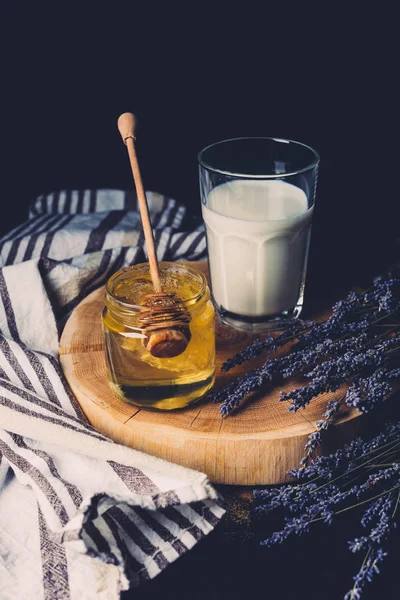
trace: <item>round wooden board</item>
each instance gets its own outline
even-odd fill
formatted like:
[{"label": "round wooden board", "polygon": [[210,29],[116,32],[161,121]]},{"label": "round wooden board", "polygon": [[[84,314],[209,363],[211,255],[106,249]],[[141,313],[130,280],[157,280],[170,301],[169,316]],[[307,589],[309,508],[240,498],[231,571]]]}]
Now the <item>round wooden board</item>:
[{"label": "round wooden board", "polygon": [[[147,411],[125,403],[111,391],[107,379],[101,319],[105,287],[90,293],[74,310],[65,326],[61,339],[60,352],[61,365],[70,386],[88,419],[94,427],[117,442],[156,456],[206,473],[213,482],[237,485],[277,484],[288,480],[287,471],[298,465],[304,454],[304,446],[310,433],[316,430],[315,423],[320,418],[328,400],[342,397],[343,390],[315,399],[305,411],[289,412],[286,403],[279,402],[280,391],[294,388],[294,381],[278,389],[273,389],[253,400],[235,414],[221,419],[218,405],[200,402],[184,410],[164,412]],[[222,385],[241,372],[249,370],[255,363],[243,365],[226,374],[220,372],[221,363],[251,342],[252,336],[222,325],[217,317],[217,386]],[[354,434],[358,413],[343,406],[335,426],[335,439],[338,443]],[[192,264],[207,274],[207,262]]]}]

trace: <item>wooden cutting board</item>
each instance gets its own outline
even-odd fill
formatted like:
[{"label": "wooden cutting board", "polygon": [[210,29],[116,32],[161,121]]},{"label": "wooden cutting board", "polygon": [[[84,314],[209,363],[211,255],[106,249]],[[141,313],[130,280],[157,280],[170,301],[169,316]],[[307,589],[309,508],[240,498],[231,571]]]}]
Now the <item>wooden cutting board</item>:
[{"label": "wooden cutting board", "polygon": [[[341,397],[344,391],[315,399],[305,411],[288,412],[286,403],[279,402],[280,391],[292,389],[296,383],[290,382],[282,388],[269,390],[247,404],[234,415],[221,419],[218,405],[200,402],[186,409],[167,412],[158,412],[141,409],[125,403],[111,391],[107,379],[103,336],[101,328],[101,313],[104,303],[104,286],[89,295],[74,309],[64,329],[61,339],[60,356],[61,364],[68,382],[90,423],[98,430],[117,442],[162,458],[206,473],[213,482],[237,485],[275,484],[288,480],[287,471],[298,465],[304,454],[304,446],[310,433],[316,430],[315,422],[320,419],[328,400]],[[220,372],[221,363],[249,344],[253,336],[222,325],[216,316],[217,376],[216,386],[222,385],[238,374],[249,370],[255,363],[248,363],[226,374]],[[334,429],[335,445],[353,437],[360,420],[356,411],[343,406]],[[207,263],[190,263],[207,274]]]}]

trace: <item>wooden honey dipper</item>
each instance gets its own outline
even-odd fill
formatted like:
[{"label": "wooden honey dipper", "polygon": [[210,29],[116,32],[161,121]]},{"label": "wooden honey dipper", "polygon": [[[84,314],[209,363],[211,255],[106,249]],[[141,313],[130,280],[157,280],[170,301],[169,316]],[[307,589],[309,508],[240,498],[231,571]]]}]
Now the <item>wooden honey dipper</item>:
[{"label": "wooden honey dipper", "polygon": [[151,277],[155,292],[146,296],[139,319],[139,324],[146,336],[142,341],[150,354],[159,358],[169,358],[177,356],[184,352],[191,338],[189,324],[191,317],[180,299],[173,294],[163,292],[160,277],[159,266],[154,243],[154,238],[149,214],[148,205],[143,185],[135,148],[136,117],[131,113],[123,113],[118,120],[118,129],[127,148],[135,184],[147,251],[148,255]]}]

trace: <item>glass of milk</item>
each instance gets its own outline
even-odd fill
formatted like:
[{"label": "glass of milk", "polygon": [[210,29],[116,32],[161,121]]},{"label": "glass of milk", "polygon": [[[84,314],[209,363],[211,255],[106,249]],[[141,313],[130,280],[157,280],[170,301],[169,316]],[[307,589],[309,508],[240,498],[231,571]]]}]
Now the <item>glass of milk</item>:
[{"label": "glass of milk", "polygon": [[318,174],[319,156],[311,147],[296,141],[272,138],[251,137],[224,140],[204,148],[198,155],[202,213],[206,229],[212,295],[223,322],[239,329],[255,332],[284,328],[287,323],[299,317],[302,310],[307,261]]}]

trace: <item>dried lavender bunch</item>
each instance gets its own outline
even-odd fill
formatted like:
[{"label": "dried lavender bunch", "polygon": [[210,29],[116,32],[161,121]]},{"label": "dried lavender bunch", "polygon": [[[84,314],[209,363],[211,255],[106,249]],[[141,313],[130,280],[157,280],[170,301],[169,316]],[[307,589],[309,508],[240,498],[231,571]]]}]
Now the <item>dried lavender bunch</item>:
[{"label": "dried lavender bunch", "polygon": [[[400,376],[399,366],[400,346],[400,265],[395,265],[384,274],[375,278],[367,290],[359,293],[351,292],[346,299],[336,303],[329,318],[321,322],[296,322],[276,337],[270,336],[263,340],[256,340],[241,352],[226,361],[222,367],[224,372],[264,353],[266,357],[264,365],[238,378],[226,386],[209,394],[210,401],[219,402],[221,415],[226,416],[239,406],[243,399],[267,384],[278,383],[291,377],[300,375],[310,379],[309,383],[282,395],[281,400],[290,402],[289,409],[296,411],[307,406],[312,399],[323,393],[336,390],[345,383],[351,386],[343,401],[363,412],[367,412],[391,393],[393,384]],[[319,424],[319,428],[307,449],[311,453],[319,442],[321,431],[328,426],[339,406],[329,405]],[[291,351],[283,357],[273,357],[274,351],[291,343]]]},{"label": "dried lavender bunch", "polygon": [[345,600],[359,600],[363,589],[379,571],[379,566],[387,554],[388,540],[395,530],[399,518],[400,484],[400,423],[387,425],[382,432],[369,441],[358,438],[333,454],[315,459],[311,465],[294,470],[291,474],[299,479],[299,484],[254,491],[255,506],[251,514],[255,520],[266,520],[270,513],[278,509],[285,514],[284,527],[260,543],[268,547],[284,542],[289,536],[307,533],[314,522],[323,522],[329,525],[343,513],[352,510],[358,513],[363,534],[348,542],[350,552],[364,552],[364,561],[354,579],[354,587],[344,596]]}]

